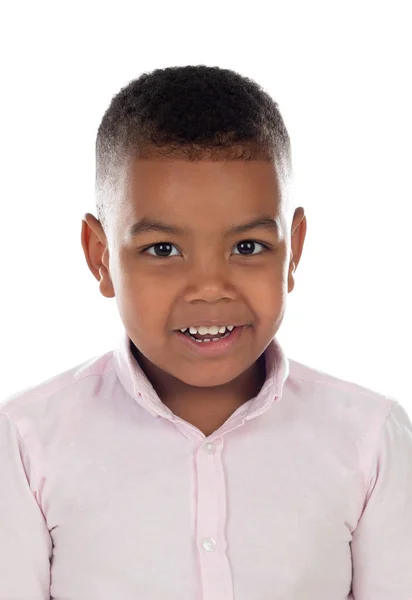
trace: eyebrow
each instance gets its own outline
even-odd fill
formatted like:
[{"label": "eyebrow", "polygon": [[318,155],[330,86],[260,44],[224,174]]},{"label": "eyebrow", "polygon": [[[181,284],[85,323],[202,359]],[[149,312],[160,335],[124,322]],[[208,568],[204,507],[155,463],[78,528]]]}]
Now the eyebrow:
[{"label": "eyebrow", "polygon": [[[160,221],[154,220],[144,216],[142,219],[132,225],[128,231],[128,237],[132,238],[138,235],[149,232],[160,232],[168,234],[181,235],[188,235],[191,231],[186,227],[181,227],[174,225],[164,223]],[[272,231],[279,235],[278,223],[268,215],[263,215],[251,221],[243,224],[237,225],[229,229],[226,233],[226,235],[241,233],[243,233],[256,228],[264,228]]]}]

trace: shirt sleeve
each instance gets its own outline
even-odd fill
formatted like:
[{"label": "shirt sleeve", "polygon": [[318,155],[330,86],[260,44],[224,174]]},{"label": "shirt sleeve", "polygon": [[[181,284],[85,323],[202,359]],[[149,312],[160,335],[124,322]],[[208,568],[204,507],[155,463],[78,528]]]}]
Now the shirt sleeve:
[{"label": "shirt sleeve", "polygon": [[394,401],[392,408],[381,430],[377,448],[368,482],[368,488],[365,507],[354,531],[351,543],[353,574],[352,579],[352,591],[354,600],[412,600],[412,424],[406,412],[400,404]]},{"label": "shirt sleeve", "polygon": [[50,600],[50,559],[52,552],[52,541],[42,512],[29,485],[31,470],[30,462],[22,440],[13,422],[4,414],[0,412],[0,600]]}]

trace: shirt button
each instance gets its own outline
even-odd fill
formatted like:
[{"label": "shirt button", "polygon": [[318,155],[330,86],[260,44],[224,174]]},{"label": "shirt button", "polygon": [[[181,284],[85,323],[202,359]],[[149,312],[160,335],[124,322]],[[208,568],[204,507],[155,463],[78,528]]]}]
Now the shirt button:
[{"label": "shirt button", "polygon": [[207,452],[209,454],[214,454],[216,448],[214,443],[211,442],[207,442],[203,447],[206,453]]},{"label": "shirt button", "polygon": [[204,549],[205,550],[209,552],[212,552],[216,550],[217,543],[215,539],[211,537],[209,538],[204,538],[202,541],[202,546]]}]

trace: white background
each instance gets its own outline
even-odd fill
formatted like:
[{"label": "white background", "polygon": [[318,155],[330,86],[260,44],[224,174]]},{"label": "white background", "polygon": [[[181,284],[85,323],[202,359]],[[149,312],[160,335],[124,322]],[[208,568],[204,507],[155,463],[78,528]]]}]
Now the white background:
[{"label": "white background", "polygon": [[411,231],[412,99],[411,76],[412,39],[409,2],[322,1],[243,2],[117,2],[106,3],[83,2],[4,2],[0,32],[2,64],[1,103],[1,299],[0,309],[1,357],[0,399],[112,349],[123,329],[114,299],[103,299],[84,259],[80,242],[81,218],[85,212],[94,212],[94,145],[98,125],[114,93],[143,72],[174,65],[203,64],[233,69],[259,82],[278,102],[293,143],[296,202],[306,208],[309,230],[294,292],[290,294],[286,318],[277,336],[288,356],[316,368],[396,397],[412,415],[411,373]]}]

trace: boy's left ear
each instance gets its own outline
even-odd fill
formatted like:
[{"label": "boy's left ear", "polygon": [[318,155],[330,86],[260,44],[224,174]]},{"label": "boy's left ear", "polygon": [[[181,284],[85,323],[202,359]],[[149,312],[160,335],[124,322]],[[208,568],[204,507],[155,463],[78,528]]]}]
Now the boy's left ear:
[{"label": "boy's left ear", "polygon": [[288,292],[290,293],[294,288],[295,282],[294,277],[294,273],[300,261],[302,255],[307,229],[307,220],[303,207],[296,208],[294,215],[291,230],[291,252],[289,268],[288,285]]}]

